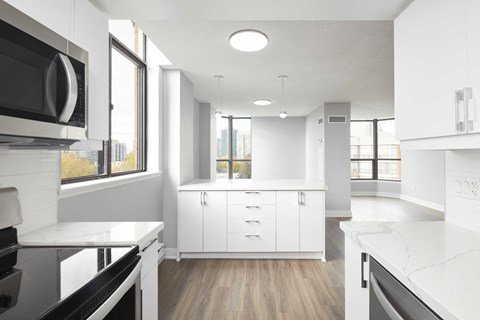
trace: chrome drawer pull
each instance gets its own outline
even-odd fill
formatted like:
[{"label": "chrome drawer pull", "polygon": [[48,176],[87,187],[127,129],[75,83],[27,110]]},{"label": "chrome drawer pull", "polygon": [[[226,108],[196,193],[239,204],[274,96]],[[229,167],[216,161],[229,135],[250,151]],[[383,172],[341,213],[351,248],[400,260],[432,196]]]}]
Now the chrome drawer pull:
[{"label": "chrome drawer pull", "polygon": [[258,223],[261,221],[258,219],[245,219],[245,222],[249,223],[253,222]]},{"label": "chrome drawer pull", "polygon": [[156,238],[152,240],[146,247],[142,249],[142,252],[144,252],[153,244],[159,239],[157,238]]},{"label": "chrome drawer pull", "polygon": [[260,194],[260,192],[258,191],[245,191],[246,194]]},{"label": "chrome drawer pull", "polygon": [[260,234],[245,234],[245,237],[260,237]]},{"label": "chrome drawer pull", "polygon": [[244,207],[248,209],[255,208],[259,209],[261,207],[259,206],[246,206]]}]

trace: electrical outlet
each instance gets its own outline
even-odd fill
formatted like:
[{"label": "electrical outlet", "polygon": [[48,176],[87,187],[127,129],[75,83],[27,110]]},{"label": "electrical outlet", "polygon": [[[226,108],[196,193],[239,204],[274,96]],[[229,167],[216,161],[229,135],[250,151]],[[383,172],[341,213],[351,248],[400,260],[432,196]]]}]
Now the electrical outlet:
[{"label": "electrical outlet", "polygon": [[480,179],[472,177],[455,177],[455,196],[460,198],[473,199],[480,200]]}]

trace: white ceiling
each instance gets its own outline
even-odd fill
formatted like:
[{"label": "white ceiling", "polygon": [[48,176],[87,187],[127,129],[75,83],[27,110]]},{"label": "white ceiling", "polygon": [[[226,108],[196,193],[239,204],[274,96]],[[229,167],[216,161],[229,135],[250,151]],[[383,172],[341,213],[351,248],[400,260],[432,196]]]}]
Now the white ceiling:
[{"label": "white ceiling", "polygon": [[[259,0],[235,1],[236,10],[232,10],[225,0],[212,0],[202,1],[202,6],[190,0],[152,0],[128,1],[90,0],[113,18],[131,19],[137,23],[173,64],[172,68],[181,69],[194,84],[194,97],[201,102],[211,102],[216,105],[217,84],[214,75],[221,74],[225,77],[221,83],[221,109],[225,114],[261,116],[276,116],[281,110],[281,82],[277,75],[285,74],[289,76],[285,83],[285,98],[286,110],[290,116],[304,116],[325,102],[352,102],[352,119],[393,116],[393,19],[412,1],[408,0],[304,0],[296,1],[276,0],[275,4],[249,5]],[[238,52],[230,46],[228,41],[230,34],[241,29],[257,29],[268,35],[269,43],[262,51],[252,53]],[[252,100],[262,98],[274,100],[271,106],[263,107],[253,106]],[[324,20],[364,20],[360,21],[328,21]],[[250,9],[256,7],[256,12]]]}]

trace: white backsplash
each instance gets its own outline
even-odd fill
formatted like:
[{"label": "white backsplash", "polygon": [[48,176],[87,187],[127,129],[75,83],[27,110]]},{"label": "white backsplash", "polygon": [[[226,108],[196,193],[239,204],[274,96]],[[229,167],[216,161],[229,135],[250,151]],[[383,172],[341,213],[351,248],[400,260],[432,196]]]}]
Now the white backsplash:
[{"label": "white backsplash", "polygon": [[17,226],[18,233],[22,234],[45,226],[57,222],[58,200],[57,194],[59,186],[59,151],[34,151],[30,150],[12,151],[4,148],[0,148],[0,188],[8,187],[12,186],[18,188],[23,218],[23,223]]},{"label": "white backsplash", "polygon": [[480,197],[470,199],[459,192],[457,182],[459,178],[470,178],[480,180],[480,151],[476,150],[470,150],[468,151],[450,151],[446,152],[445,164],[446,172],[446,205],[445,220],[447,221],[475,231],[480,232]]}]

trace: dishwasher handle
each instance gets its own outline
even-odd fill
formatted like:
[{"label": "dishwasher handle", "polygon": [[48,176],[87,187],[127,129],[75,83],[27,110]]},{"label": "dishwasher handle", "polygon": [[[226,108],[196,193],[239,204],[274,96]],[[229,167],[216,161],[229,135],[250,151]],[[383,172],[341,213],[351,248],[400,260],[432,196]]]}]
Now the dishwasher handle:
[{"label": "dishwasher handle", "polygon": [[370,281],[371,287],[373,290],[381,305],[385,311],[392,320],[404,320],[404,319],[390,302],[383,292],[378,283],[373,273],[371,273],[370,276]]}]

